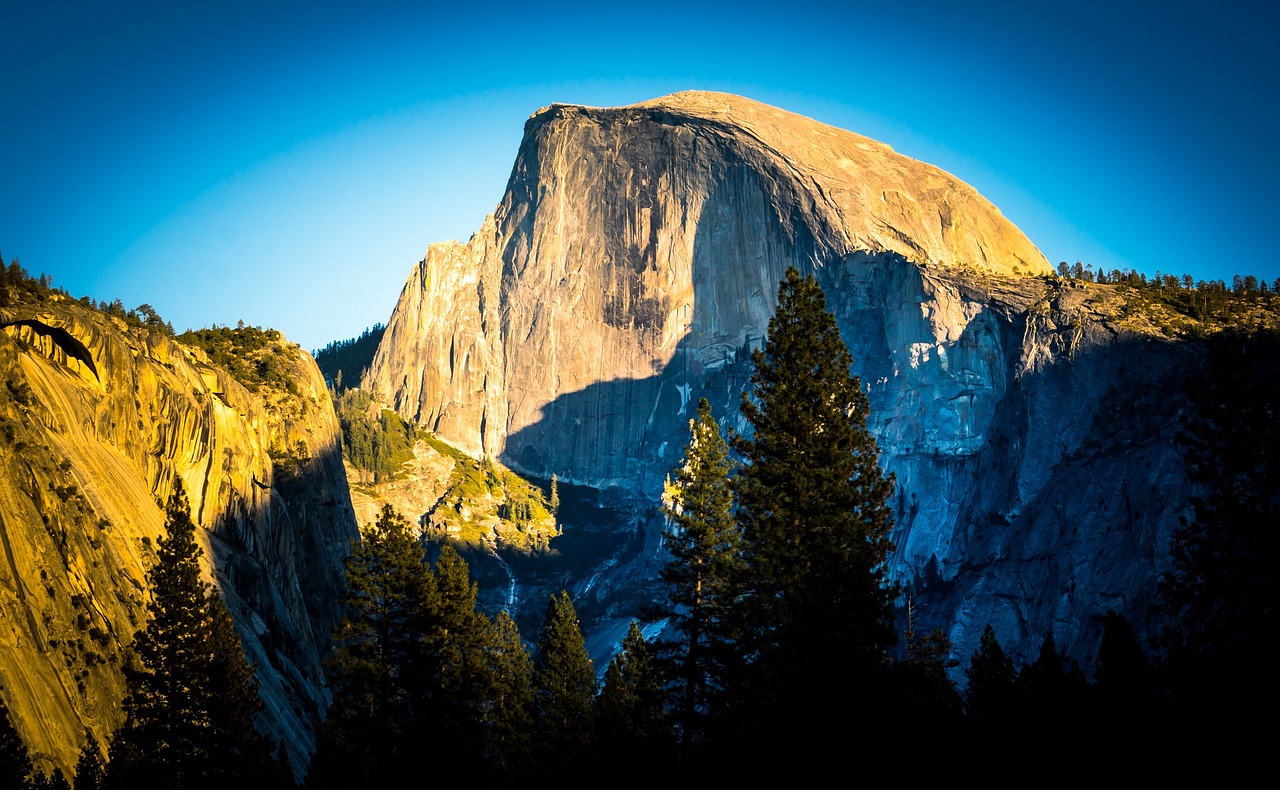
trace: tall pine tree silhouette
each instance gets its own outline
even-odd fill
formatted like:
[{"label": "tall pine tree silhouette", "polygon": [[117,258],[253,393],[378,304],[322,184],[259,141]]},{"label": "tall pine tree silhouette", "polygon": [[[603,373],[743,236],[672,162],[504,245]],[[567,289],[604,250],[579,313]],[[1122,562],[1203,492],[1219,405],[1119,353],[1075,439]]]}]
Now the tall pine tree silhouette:
[{"label": "tall pine tree silhouette", "polygon": [[988,623],[981,634],[979,645],[964,672],[966,678],[965,699],[966,713],[972,726],[980,727],[985,731],[999,731],[1014,724],[1016,688],[1018,673],[1013,661],[1004,650],[997,638],[993,626]]},{"label": "tall pine tree silhouette", "polygon": [[639,763],[653,769],[666,765],[673,754],[671,731],[665,708],[661,671],[655,659],[653,646],[645,639],[636,621],[632,620],[619,652],[609,661],[596,705],[597,761],[603,770],[615,770]]},{"label": "tall pine tree silhouette", "polygon": [[797,747],[828,753],[852,733],[827,727],[832,709],[842,711],[841,728],[868,727],[886,711],[886,701],[877,699],[889,649],[896,641],[892,604],[896,593],[884,570],[890,546],[892,478],[880,469],[877,444],[866,428],[869,404],[858,377],[850,374],[852,360],[818,282],[790,267],[780,285],[777,305],[763,348],[753,351],[752,393],[744,394],[741,409],[752,431],[734,442],[744,461],[735,481],[739,520],[746,545],[748,590],[743,599],[743,645],[754,669],[746,700],[754,715],[744,716],[755,736],[773,736]]},{"label": "tall pine tree silhouette", "polygon": [[595,673],[572,601],[567,592],[563,590],[550,598],[534,654],[533,699],[541,739],[535,746],[539,773],[544,777],[564,780],[584,777],[588,758],[594,749],[594,724],[592,716],[597,685]]},{"label": "tall pine tree silhouette", "polygon": [[435,582],[422,545],[406,520],[388,503],[375,524],[364,532],[346,561],[346,615],[334,631],[335,650],[326,665],[326,676],[333,699],[319,733],[317,749],[309,770],[308,787],[343,787],[355,785],[380,785],[397,779],[407,751],[417,747],[410,738],[414,730],[414,697],[421,697],[415,685],[429,683],[420,676],[424,657],[424,616],[436,594]]},{"label": "tall pine tree silhouette", "polygon": [[166,537],[160,540],[156,565],[147,573],[152,593],[147,624],[135,637],[132,650],[136,659],[126,672],[129,692],[125,702],[126,719],[112,746],[107,778],[110,787],[204,788],[218,786],[237,779],[265,780],[261,773],[270,770],[258,759],[268,751],[255,731],[252,717],[258,708],[256,682],[218,594],[202,581],[199,561],[201,553],[183,484],[177,479],[166,507]]},{"label": "tall pine tree silhouette", "polygon": [[682,463],[677,467],[665,493],[663,512],[669,524],[663,534],[670,557],[661,574],[667,590],[666,601],[647,615],[648,619],[665,618],[678,636],[657,642],[655,648],[671,687],[671,706],[679,731],[681,750],[687,758],[705,738],[709,717],[722,709],[723,696],[738,666],[732,613],[742,575],[742,541],[732,513],[733,499],[729,477],[732,469],[728,446],[711,412],[707,398],[700,399],[697,417],[689,422],[691,434]]},{"label": "tall pine tree silhouette", "polygon": [[494,617],[484,651],[489,685],[483,698],[485,704],[483,750],[487,772],[495,777],[514,778],[523,775],[532,766],[534,727],[533,696],[533,668],[532,659],[513,619],[507,611],[501,609]]}]

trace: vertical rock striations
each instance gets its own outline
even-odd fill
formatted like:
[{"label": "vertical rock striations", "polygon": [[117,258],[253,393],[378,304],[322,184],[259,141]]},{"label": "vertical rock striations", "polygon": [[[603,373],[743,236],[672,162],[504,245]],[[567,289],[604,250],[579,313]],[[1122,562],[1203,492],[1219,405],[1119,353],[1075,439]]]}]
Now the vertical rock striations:
[{"label": "vertical rock striations", "polygon": [[[693,91],[629,107],[607,110],[555,105],[531,116],[505,198],[468,244],[433,244],[405,286],[365,384],[403,413],[471,452],[502,457],[524,471],[631,488],[645,470],[635,464],[637,451],[654,460],[666,454],[651,425],[655,420],[683,427],[689,398],[680,377],[722,367],[767,327],[777,283],[788,264],[809,267],[835,264],[857,253],[905,256],[923,265],[999,273],[1048,273],[1049,265],[1031,243],[971,188],[937,169],[895,153],[880,143],[738,97]],[[605,404],[592,388],[606,382],[622,382],[623,404]],[[582,408],[560,409],[564,398],[587,399]]]},{"label": "vertical rock striations", "polygon": [[280,741],[297,770],[306,765],[325,700],[321,660],[337,611],[343,560],[356,529],[341,460],[338,428],[324,383],[310,356],[280,340],[296,393],[248,390],[198,350],[103,314],[54,293],[39,301],[0,310],[0,611],[0,683],[19,730],[40,762],[71,775],[86,731],[105,744],[119,724],[124,687],[119,656],[146,620],[147,578],[164,525],[163,505],[176,478],[183,479],[201,535],[208,578],[222,590],[256,669],[268,709],[259,726]]},{"label": "vertical rock striations", "polygon": [[[535,476],[653,497],[687,440],[688,421],[700,396],[709,397],[722,424],[733,424],[750,373],[748,349],[764,337],[781,275],[790,264],[819,277],[872,400],[872,424],[899,489],[894,573],[907,579],[936,557],[951,589],[934,614],[967,659],[987,621],[995,623],[1005,648],[1031,658],[1048,629],[1069,652],[1085,659],[1101,631],[1091,618],[1115,607],[1143,628],[1154,578],[1185,487],[1172,437],[1149,428],[1175,418],[1183,349],[1121,322],[1109,289],[1056,284],[1042,254],[987,201],[960,180],[874,141],[736,96],[690,91],[619,109],[552,105],[529,118],[505,197],[468,243],[433,244],[404,287],[363,387],[452,444]],[[1126,422],[1139,403],[1154,422]]]}]

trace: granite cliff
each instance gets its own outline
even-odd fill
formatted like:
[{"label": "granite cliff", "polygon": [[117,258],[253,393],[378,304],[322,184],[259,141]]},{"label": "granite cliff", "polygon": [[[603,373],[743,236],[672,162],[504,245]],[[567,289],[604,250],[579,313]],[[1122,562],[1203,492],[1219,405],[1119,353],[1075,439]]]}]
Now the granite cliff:
[{"label": "granite cliff", "polygon": [[[697,400],[707,396],[723,425],[741,429],[737,407],[750,374],[748,349],[764,337],[781,275],[791,264],[818,277],[872,403],[872,428],[898,485],[893,575],[907,581],[936,566],[939,578],[920,617],[950,634],[957,658],[968,659],[989,622],[1010,654],[1028,661],[1048,631],[1065,653],[1087,663],[1098,647],[1101,615],[1114,608],[1148,633],[1155,576],[1164,568],[1169,532],[1186,508],[1186,483],[1173,437],[1185,368],[1195,354],[1129,314],[1112,288],[1059,280],[1036,247],[975,190],[936,168],[901,155],[882,144],[745,98],[691,91],[617,109],[553,105],[530,116],[504,198],[469,241],[433,244],[410,274],[362,386],[409,419],[478,457],[489,456],[525,475],[575,484],[627,505],[610,546],[572,588],[597,661],[606,656],[649,591],[661,556],[652,504],[682,450]],[[555,584],[531,579],[526,592],[541,596]]]},{"label": "granite cliff", "polygon": [[321,661],[338,610],[343,560],[357,532],[341,458],[337,421],[323,380],[310,356],[274,333],[256,355],[272,357],[289,387],[245,386],[204,353],[161,332],[99,311],[50,290],[0,309],[0,611],[0,683],[17,728],[43,769],[61,768],[70,777],[87,734],[105,745],[121,722],[124,687],[120,656],[146,618],[147,578],[164,525],[163,504],[177,479],[184,483],[200,533],[207,580],[221,589],[257,673],[266,707],[259,728],[282,744],[297,773],[306,766],[326,700]]}]

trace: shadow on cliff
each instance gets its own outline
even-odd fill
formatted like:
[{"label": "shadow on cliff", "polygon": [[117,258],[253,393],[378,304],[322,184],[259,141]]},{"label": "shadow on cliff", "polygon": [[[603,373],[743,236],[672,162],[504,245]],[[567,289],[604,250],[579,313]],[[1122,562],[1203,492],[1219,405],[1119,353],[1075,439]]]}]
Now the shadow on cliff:
[{"label": "shadow on cliff", "polygon": [[[512,469],[543,479],[551,476],[627,496],[660,494],[666,473],[679,461],[699,399],[706,396],[722,425],[736,425],[740,393],[747,386],[750,373],[749,348],[761,342],[775,306],[778,286],[790,264],[811,272],[821,246],[809,224],[816,215],[785,207],[798,205],[796,195],[779,198],[776,192],[787,179],[770,177],[731,157],[713,169],[715,184],[698,214],[691,261],[692,299],[680,304],[669,295],[651,292],[644,283],[665,280],[659,273],[671,269],[669,261],[659,261],[662,213],[652,212],[645,234],[635,227],[629,211],[610,217],[615,240],[645,239],[617,252],[608,271],[610,291],[602,296],[604,330],[632,334],[638,349],[652,349],[652,376],[604,381],[556,398],[542,409],[539,421],[509,435],[500,459]],[[673,323],[683,329],[680,341],[664,362],[656,358],[660,339]],[[655,194],[637,200],[656,204],[661,197]],[[618,305],[644,306],[644,310],[622,310]],[[760,211],[744,212],[743,203]]]},{"label": "shadow on cliff", "polygon": [[[777,183],[739,161],[727,161],[716,174],[717,185],[701,208],[692,251],[692,299],[684,305],[645,291],[643,284],[668,265],[656,259],[661,212],[652,212],[647,234],[625,226],[614,234],[617,239],[648,239],[615,256],[612,285],[620,292],[604,294],[602,320],[616,331],[633,333],[638,347],[656,348],[668,321],[683,323],[682,337],[665,362],[654,359],[652,376],[604,381],[561,395],[543,407],[537,422],[509,435],[499,460],[519,473],[545,481],[555,474],[561,486],[572,484],[581,507],[573,522],[562,515],[563,534],[551,542],[559,555],[553,563],[530,564],[520,584],[545,587],[537,595],[567,588],[574,598],[597,668],[602,671],[634,616],[660,592],[656,581],[666,556],[661,551],[662,520],[656,508],[667,475],[681,460],[700,398],[706,397],[723,428],[739,428],[740,394],[750,386],[750,348],[761,343],[784,272],[790,264],[809,271],[819,246],[806,215],[780,206],[797,205],[794,199],[779,199]],[[769,210],[766,221],[749,221],[741,205],[744,200]],[[627,314],[615,309],[619,304],[647,307]],[[613,222],[626,224],[629,212],[622,212]]]},{"label": "shadow on cliff", "polygon": [[[551,546],[582,553],[572,563],[583,575],[559,577],[574,598],[597,661],[611,654],[632,616],[657,595],[662,556],[656,501],[668,472],[680,461],[699,398],[706,397],[723,429],[744,430],[738,404],[750,384],[749,348],[761,342],[787,265],[816,274],[839,321],[864,386],[869,385],[873,418],[905,386],[894,367],[906,364],[890,324],[920,309],[906,297],[924,293],[923,279],[953,279],[965,300],[983,305],[955,344],[982,343],[992,372],[989,392],[957,382],[956,398],[986,398],[981,436],[966,446],[945,448],[923,426],[920,443],[882,451],[882,462],[897,478],[892,578],[913,582],[931,561],[945,582],[917,603],[917,631],[939,627],[953,639],[953,657],[967,662],[986,623],[994,624],[1004,649],[1018,661],[1032,660],[1045,634],[1051,632],[1063,650],[1087,666],[1101,638],[1101,619],[1109,608],[1123,613],[1143,636],[1158,628],[1155,582],[1167,564],[1168,542],[1190,495],[1176,438],[1186,399],[1186,377],[1197,358],[1197,344],[1124,333],[1101,321],[1083,327],[1052,299],[1043,312],[994,307],[978,276],[922,270],[899,256],[857,254],[815,266],[820,243],[798,215],[778,215],[751,227],[714,195],[700,220],[693,253],[691,305],[666,305],[687,327],[672,356],[645,378],[600,382],[547,403],[538,422],[510,435],[500,460],[522,474],[590,486],[612,502],[633,503],[615,526],[619,540],[572,542],[573,524]],[[656,264],[637,252],[629,262],[639,271]],[[1028,349],[1046,355],[1027,364]]]},{"label": "shadow on cliff", "polygon": [[561,505],[556,517],[563,533],[551,540],[552,557],[506,558],[522,590],[516,619],[522,633],[537,634],[548,596],[566,588],[573,597],[597,669],[603,670],[625,633],[630,621],[643,607],[657,603],[657,580],[666,557],[661,550],[662,520],[657,506],[667,474],[680,461],[700,396],[713,401],[717,419],[732,418],[728,406],[749,382],[749,367],[742,354],[711,371],[699,362],[686,341],[680,344],[670,363],[648,378],[600,382],[556,399],[542,410],[542,420],[510,437],[500,461],[549,490],[551,475],[556,475]]}]

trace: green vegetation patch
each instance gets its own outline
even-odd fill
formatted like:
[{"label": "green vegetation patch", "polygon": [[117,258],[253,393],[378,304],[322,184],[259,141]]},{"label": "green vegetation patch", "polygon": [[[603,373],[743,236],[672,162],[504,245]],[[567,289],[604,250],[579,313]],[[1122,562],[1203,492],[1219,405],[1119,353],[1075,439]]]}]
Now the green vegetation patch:
[{"label": "green vegetation patch", "polygon": [[358,386],[363,373],[370,365],[385,330],[385,325],[376,324],[358,337],[343,341],[333,341],[324,347],[313,352],[313,356],[326,381],[334,391],[341,393],[346,389]]},{"label": "green vegetation patch", "polygon": [[367,474],[369,479],[360,482],[380,483],[393,479],[400,474],[401,466],[414,458],[414,448],[417,432],[396,413],[377,404],[369,394],[360,390],[350,389],[335,397],[335,406],[341,430],[344,456],[353,467]]},{"label": "green vegetation patch", "polygon": [[428,529],[455,542],[476,548],[488,542],[496,549],[525,553],[549,551],[549,540],[558,534],[553,506],[548,503],[541,488],[488,459],[475,459],[425,431],[420,437],[437,453],[454,461],[447,490],[428,516]]},{"label": "green vegetation patch", "polygon": [[187,331],[177,337],[178,341],[190,346],[203,349],[213,363],[225,369],[251,392],[257,393],[264,387],[298,395],[292,364],[299,359],[299,349],[294,345],[286,342],[278,330],[248,326],[241,322],[236,328],[214,326],[210,328]]},{"label": "green vegetation patch", "polygon": [[1157,271],[1153,278],[1132,270],[1094,271],[1090,265],[1078,262],[1073,266],[1059,263],[1056,281],[1064,283],[1093,283],[1110,286],[1124,299],[1119,318],[1125,321],[1146,322],[1166,336],[1173,338],[1204,338],[1226,329],[1235,329],[1253,332],[1280,328],[1280,277],[1271,285],[1253,275],[1235,275],[1230,284],[1222,280],[1196,281],[1188,274],[1177,276]]}]

